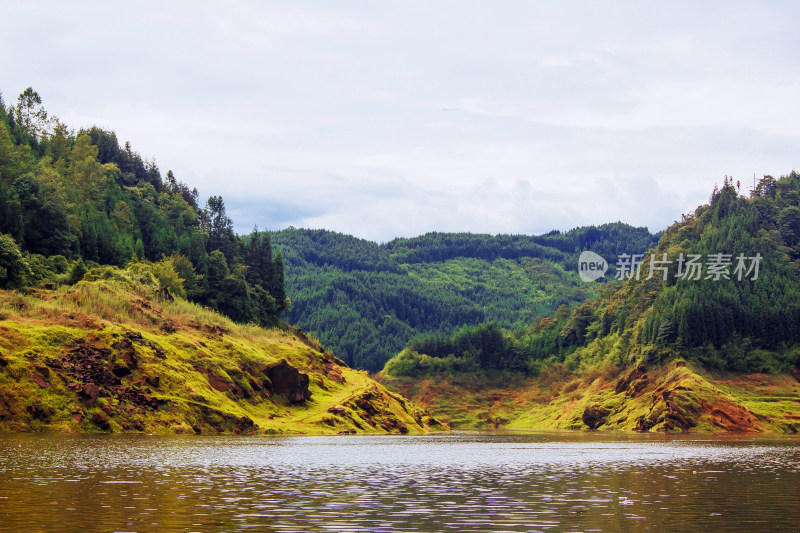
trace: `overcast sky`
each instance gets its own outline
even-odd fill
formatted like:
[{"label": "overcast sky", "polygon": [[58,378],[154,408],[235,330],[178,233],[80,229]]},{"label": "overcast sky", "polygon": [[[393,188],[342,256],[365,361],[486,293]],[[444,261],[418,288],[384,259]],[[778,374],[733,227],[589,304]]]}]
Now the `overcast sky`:
[{"label": "overcast sky", "polygon": [[536,233],[619,220],[658,231],[705,201],[726,174],[751,187],[754,175],[782,175],[796,168],[800,143],[800,10],[797,2],[506,2],[426,1],[358,2],[200,2],[14,2],[3,5],[3,29],[0,33],[0,88],[7,105],[29,84],[42,95],[46,109],[74,128],[96,125],[115,130],[120,140],[200,191],[202,197],[222,195],[239,232],[292,226],[330,229],[380,241],[432,231]]}]

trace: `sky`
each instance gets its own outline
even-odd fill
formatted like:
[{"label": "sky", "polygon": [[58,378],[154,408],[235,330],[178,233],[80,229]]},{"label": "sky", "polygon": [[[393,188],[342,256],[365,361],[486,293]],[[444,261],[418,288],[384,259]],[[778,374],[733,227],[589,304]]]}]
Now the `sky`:
[{"label": "sky", "polygon": [[796,28],[800,7],[797,2],[411,1],[231,2],[11,2],[1,7],[5,21],[0,36],[0,90],[7,105],[29,85],[39,92],[48,111],[76,129],[94,125],[114,130],[121,141],[200,191],[201,198],[221,194],[238,233],[291,226],[329,229],[380,242],[436,231],[530,234],[619,221],[660,231],[708,199],[713,187],[732,175],[746,193],[755,176],[787,174],[797,167],[800,142],[800,33]]}]

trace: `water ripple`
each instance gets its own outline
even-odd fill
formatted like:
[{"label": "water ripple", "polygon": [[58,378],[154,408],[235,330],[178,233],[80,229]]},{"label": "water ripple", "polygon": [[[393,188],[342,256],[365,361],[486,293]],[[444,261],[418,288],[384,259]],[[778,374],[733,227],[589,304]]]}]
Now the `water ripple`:
[{"label": "water ripple", "polygon": [[664,436],[456,434],[418,437],[304,437],[288,438],[2,435],[0,444],[0,524],[13,530],[68,529],[72,530],[177,531],[537,531],[590,530],[675,531],[703,528],[729,531],[794,530],[800,522],[800,439],[668,437]]}]

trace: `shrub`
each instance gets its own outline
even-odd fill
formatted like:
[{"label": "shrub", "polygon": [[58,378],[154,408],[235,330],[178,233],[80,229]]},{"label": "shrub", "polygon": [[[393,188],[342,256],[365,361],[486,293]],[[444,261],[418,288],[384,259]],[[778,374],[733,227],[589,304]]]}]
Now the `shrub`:
[{"label": "shrub", "polygon": [[158,281],[160,286],[169,290],[172,295],[186,298],[186,293],[184,289],[184,279],[180,277],[176,271],[172,258],[163,258],[162,260],[152,265],[153,274]]},{"label": "shrub", "polygon": [[23,286],[27,283],[32,274],[28,265],[15,241],[9,236],[4,234],[0,234],[0,288],[15,288]]},{"label": "shrub", "polygon": [[70,265],[67,259],[62,255],[55,255],[48,258],[51,270],[57,274],[63,274],[68,271]]},{"label": "shrub", "polygon": [[87,272],[87,268],[82,259],[78,259],[78,260],[74,262],[70,270],[67,279],[67,283],[72,286],[82,280]]},{"label": "shrub", "polygon": [[173,267],[178,276],[183,280],[183,287],[188,298],[197,298],[200,292],[200,284],[202,280],[202,275],[197,274],[192,263],[186,256],[174,254],[170,257]]},{"label": "shrub", "polygon": [[50,262],[47,257],[37,254],[29,254],[24,258],[29,267],[31,272],[28,282],[32,284],[51,280],[55,278],[55,273]]}]

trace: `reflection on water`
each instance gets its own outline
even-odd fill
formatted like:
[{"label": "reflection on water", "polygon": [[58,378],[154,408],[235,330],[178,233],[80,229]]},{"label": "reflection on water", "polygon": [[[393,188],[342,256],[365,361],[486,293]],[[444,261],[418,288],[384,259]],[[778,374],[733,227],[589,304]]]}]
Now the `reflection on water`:
[{"label": "reflection on water", "polygon": [[708,531],[791,531],[800,529],[800,439],[780,438],[570,434],[462,434],[416,437],[306,437],[284,438],[27,435],[0,435],[0,530],[19,531],[246,531],[572,531],[690,531],[701,527]]}]

